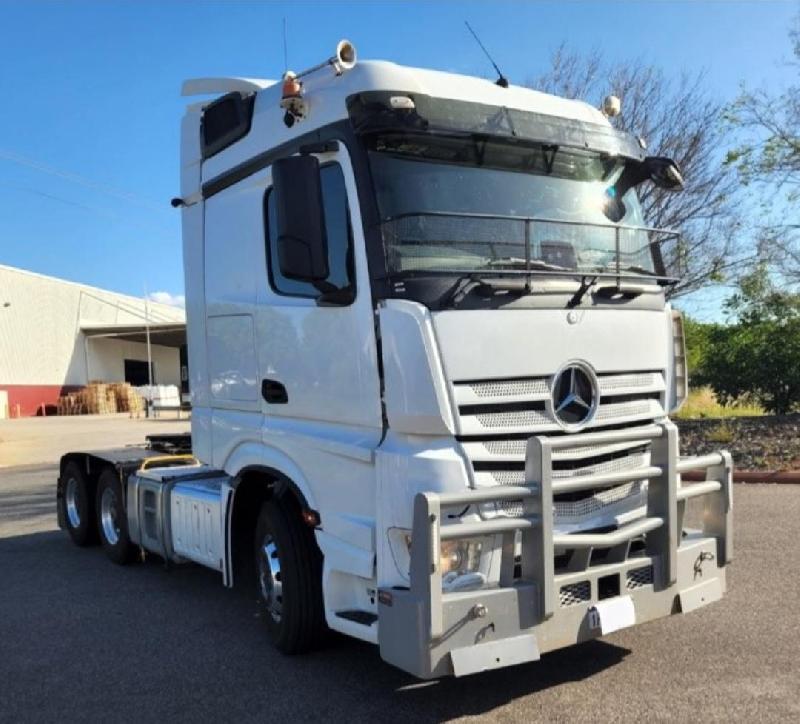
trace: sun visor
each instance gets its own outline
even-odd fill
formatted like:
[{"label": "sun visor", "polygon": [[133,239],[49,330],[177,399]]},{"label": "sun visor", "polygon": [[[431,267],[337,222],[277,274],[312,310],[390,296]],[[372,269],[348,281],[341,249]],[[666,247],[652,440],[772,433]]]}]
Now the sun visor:
[{"label": "sun visor", "polygon": [[349,96],[347,100],[348,111],[355,131],[361,134],[389,131],[406,131],[465,134],[474,133],[540,143],[591,150],[610,155],[640,160],[646,156],[644,150],[633,136],[604,125],[500,106],[434,97],[423,94],[400,91],[368,91]]}]

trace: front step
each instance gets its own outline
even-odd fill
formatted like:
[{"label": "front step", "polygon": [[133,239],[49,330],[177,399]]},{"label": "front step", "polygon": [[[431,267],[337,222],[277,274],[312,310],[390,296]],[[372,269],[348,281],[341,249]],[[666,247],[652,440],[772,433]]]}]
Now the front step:
[{"label": "front step", "polygon": [[377,614],[362,610],[344,610],[342,611],[338,611],[335,615],[340,618],[365,626],[372,626],[378,619]]}]

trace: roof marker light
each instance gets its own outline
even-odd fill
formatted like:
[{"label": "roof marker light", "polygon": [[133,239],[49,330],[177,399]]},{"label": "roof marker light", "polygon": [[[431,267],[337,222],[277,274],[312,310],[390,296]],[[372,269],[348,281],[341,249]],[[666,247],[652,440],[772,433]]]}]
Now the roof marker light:
[{"label": "roof marker light", "polygon": [[619,97],[615,95],[607,95],[603,102],[601,110],[608,117],[617,117],[621,112],[621,101]]},{"label": "roof marker light", "polygon": [[413,99],[407,96],[391,96],[389,99],[389,103],[392,109],[399,110],[415,110],[415,104]]},{"label": "roof marker light", "polygon": [[323,62],[297,73],[287,70],[283,77],[282,93],[280,107],[285,109],[284,122],[287,127],[292,127],[296,121],[301,120],[306,117],[308,110],[308,105],[303,97],[303,84],[299,79],[304,76],[330,65],[338,77],[355,66],[357,59],[356,47],[349,41],[343,39],[337,44],[334,55]]},{"label": "roof marker light", "polygon": [[294,72],[287,70],[283,77],[282,94],[280,102],[280,107],[286,111],[284,117],[284,122],[287,127],[292,127],[297,120],[302,120],[307,114],[307,104],[303,96],[303,85]]}]

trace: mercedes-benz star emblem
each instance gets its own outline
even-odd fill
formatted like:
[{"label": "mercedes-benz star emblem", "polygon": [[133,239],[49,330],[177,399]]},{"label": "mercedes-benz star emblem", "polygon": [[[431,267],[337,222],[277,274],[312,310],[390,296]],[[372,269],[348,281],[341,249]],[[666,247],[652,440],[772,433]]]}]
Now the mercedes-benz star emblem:
[{"label": "mercedes-benz star emblem", "polygon": [[554,414],[559,423],[566,428],[575,428],[588,422],[594,414],[598,398],[596,383],[594,377],[587,368],[579,364],[569,364],[558,373],[554,381],[552,393],[553,407]]}]

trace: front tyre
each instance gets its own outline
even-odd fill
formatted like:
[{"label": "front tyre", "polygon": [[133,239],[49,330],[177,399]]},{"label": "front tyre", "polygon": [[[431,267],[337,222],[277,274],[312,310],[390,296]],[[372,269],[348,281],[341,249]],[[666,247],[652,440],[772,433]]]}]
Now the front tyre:
[{"label": "front tyre", "polygon": [[255,553],[257,584],[263,615],[272,642],[282,652],[288,654],[304,653],[319,647],[323,642],[326,633],[322,589],[322,557],[310,528],[303,523],[299,511],[271,499],[263,503],[256,528]]},{"label": "front tyre", "polygon": [[100,475],[98,481],[95,505],[97,520],[97,528],[102,546],[110,559],[120,565],[129,563],[135,558],[136,548],[132,543],[128,534],[128,528],[121,483],[113,468],[105,468]]}]

